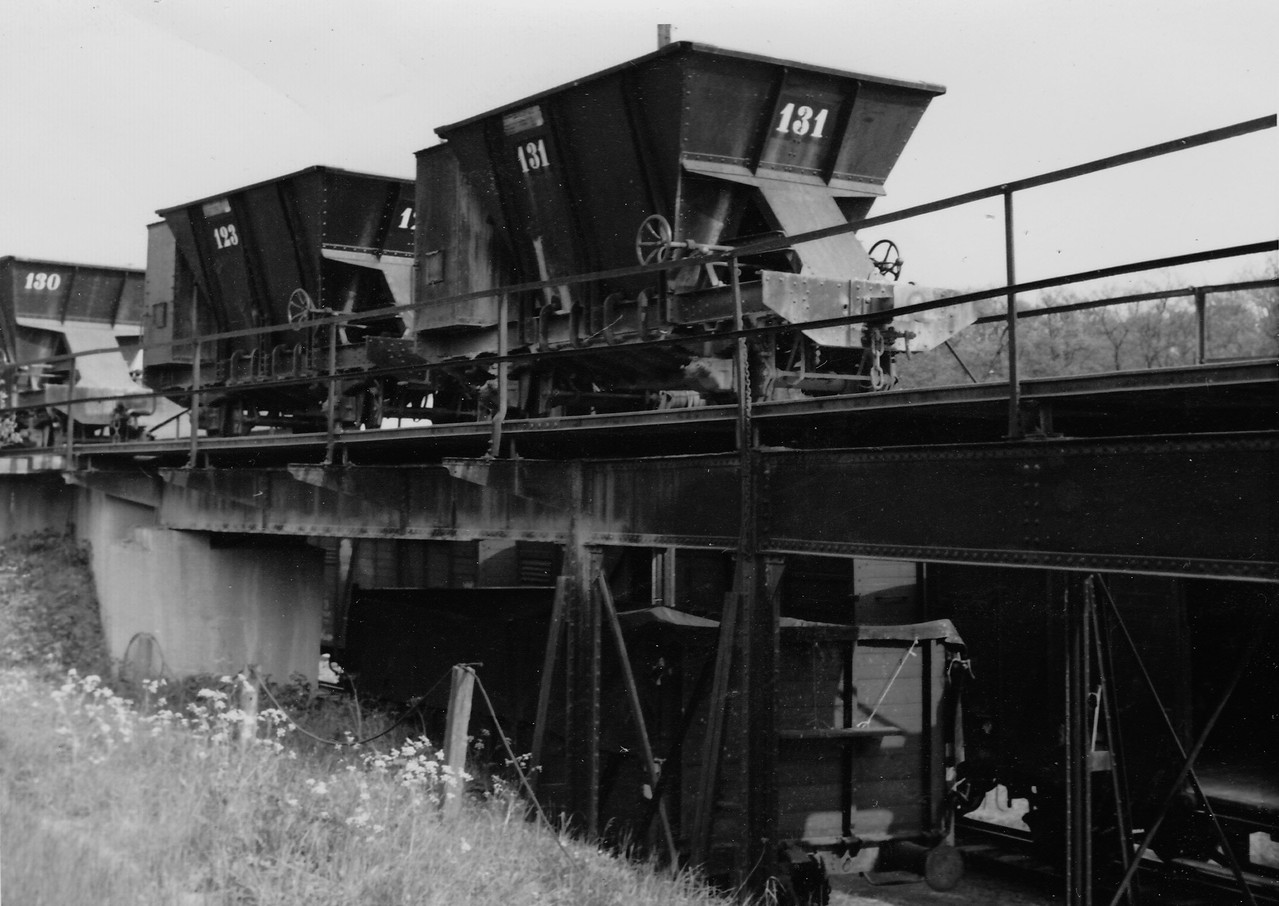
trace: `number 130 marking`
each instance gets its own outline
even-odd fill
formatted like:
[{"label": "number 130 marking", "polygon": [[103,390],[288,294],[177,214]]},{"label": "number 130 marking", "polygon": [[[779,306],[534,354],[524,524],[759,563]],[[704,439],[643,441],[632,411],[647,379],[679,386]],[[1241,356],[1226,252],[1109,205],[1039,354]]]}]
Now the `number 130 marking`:
[{"label": "number 130 marking", "polygon": [[827,107],[816,111],[812,107],[805,105],[797,106],[792,102],[785,105],[781,110],[778,124],[775,131],[781,134],[792,134],[798,137],[808,137],[819,139],[824,137],[824,129],[829,113]]},{"label": "number 130 marking", "polygon": [[57,290],[60,286],[62,279],[61,275],[56,273],[42,273],[28,272],[26,278],[25,289],[41,291],[46,290]]}]

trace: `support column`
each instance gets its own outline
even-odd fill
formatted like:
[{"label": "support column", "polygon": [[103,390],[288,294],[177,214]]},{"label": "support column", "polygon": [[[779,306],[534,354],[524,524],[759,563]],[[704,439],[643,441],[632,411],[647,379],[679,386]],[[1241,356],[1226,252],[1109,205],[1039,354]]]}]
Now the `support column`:
[{"label": "support column", "polygon": [[1088,754],[1088,697],[1090,689],[1089,622],[1084,597],[1085,578],[1068,575],[1063,577],[1062,612],[1064,623],[1064,678],[1065,720],[1064,724],[1065,838],[1066,901],[1069,906],[1092,906],[1091,775]]},{"label": "support column", "polygon": [[746,760],[745,784],[747,808],[746,825],[748,865],[745,880],[749,890],[760,890],[765,881],[777,874],[777,773],[778,751],[776,721],[776,701],[779,655],[780,587],[785,565],[784,557],[773,556],[763,558],[758,590],[744,616],[747,638],[749,678],[744,682],[743,695],[750,694],[746,700],[749,756]]},{"label": "support column", "polygon": [[582,512],[583,482],[580,467],[571,472],[572,520],[563,571],[568,578],[565,605],[565,720],[567,800],[574,825],[589,838],[597,837],[599,829],[600,646],[601,636],[600,606],[596,598],[594,578],[601,571],[602,549],[585,545],[585,529],[577,515]]}]

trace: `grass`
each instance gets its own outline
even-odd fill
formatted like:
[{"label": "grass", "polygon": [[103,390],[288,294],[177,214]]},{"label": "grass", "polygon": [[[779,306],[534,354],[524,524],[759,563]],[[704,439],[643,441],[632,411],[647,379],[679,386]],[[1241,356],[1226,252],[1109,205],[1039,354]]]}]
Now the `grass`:
[{"label": "grass", "polygon": [[437,805],[442,791],[455,787],[429,742],[420,737],[372,749],[318,750],[292,746],[294,733],[278,711],[261,712],[252,742],[239,742],[240,715],[222,687],[207,688],[180,711],[158,696],[140,708],[91,677],[70,674],[60,685],[42,680],[31,670],[0,669],[0,893],[4,901],[29,906],[80,904],[146,906],[401,904],[714,904],[723,902],[691,875],[675,878],[615,857],[526,820],[527,807],[515,793],[497,780],[479,799],[468,799],[459,818],[445,821]]}]

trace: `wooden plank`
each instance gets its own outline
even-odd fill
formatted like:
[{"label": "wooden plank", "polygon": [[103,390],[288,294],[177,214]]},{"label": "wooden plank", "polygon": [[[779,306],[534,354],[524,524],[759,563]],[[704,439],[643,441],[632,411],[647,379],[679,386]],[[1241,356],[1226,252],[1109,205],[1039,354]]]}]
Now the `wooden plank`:
[{"label": "wooden plank", "polygon": [[781,730],[778,734],[779,738],[793,740],[836,740],[872,737],[901,736],[905,735],[904,731],[888,726],[870,726],[845,728],[841,727]]},{"label": "wooden plank", "polygon": [[475,674],[471,667],[459,665],[452,668],[452,681],[445,730],[445,762],[453,777],[445,785],[443,815],[445,819],[455,818],[460,812],[464,789],[462,778],[465,767]]}]

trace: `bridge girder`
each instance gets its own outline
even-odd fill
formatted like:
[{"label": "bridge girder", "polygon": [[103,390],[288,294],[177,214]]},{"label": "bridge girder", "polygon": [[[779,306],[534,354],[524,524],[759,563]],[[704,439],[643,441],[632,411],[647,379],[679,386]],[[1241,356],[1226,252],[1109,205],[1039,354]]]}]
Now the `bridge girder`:
[{"label": "bridge girder", "polygon": [[[757,501],[759,553],[852,556],[1273,580],[1279,578],[1279,547],[1275,525],[1279,432],[1177,437],[825,451],[756,451],[760,490]],[[496,538],[617,545],[735,548],[739,536],[740,460],[734,455],[602,461],[458,460],[422,466],[165,470],[158,517],[171,529],[219,532],[461,540]]]}]

